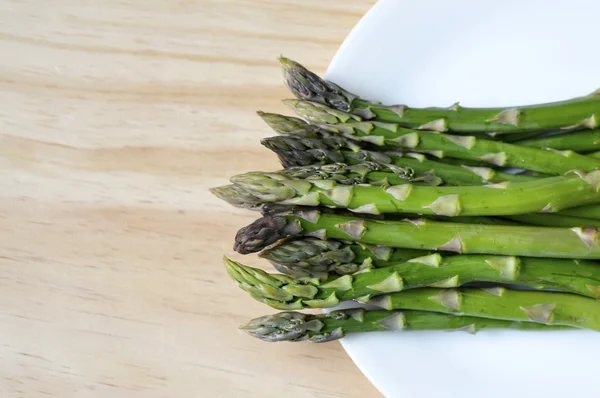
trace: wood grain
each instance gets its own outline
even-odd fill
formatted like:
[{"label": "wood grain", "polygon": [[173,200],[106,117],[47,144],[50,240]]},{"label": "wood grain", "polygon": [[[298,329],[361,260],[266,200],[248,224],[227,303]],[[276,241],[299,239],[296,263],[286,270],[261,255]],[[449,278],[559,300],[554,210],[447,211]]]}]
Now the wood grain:
[{"label": "wood grain", "polygon": [[[258,1],[254,0],[106,0],[102,2],[67,0],[5,0],[0,3],[0,271],[0,397],[147,397],[379,397],[336,342],[324,345],[260,343],[236,330],[246,319],[273,311],[251,300],[227,279],[220,256],[231,253],[233,234],[255,216],[229,207],[209,194],[207,188],[226,182],[229,175],[253,169],[275,169],[277,159],[259,145],[259,138],[272,134],[255,114],[255,110],[285,111],[278,100],[290,96],[282,84],[276,58],[281,52],[322,73],[345,36],[375,0],[326,2],[321,0]],[[262,264],[253,256],[243,260],[252,265]]]}]

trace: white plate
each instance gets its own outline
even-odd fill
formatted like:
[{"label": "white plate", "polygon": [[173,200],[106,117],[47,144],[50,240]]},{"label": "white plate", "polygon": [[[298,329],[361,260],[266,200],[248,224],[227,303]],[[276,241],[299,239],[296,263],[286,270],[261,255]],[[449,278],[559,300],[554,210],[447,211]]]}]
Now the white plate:
[{"label": "white plate", "polygon": [[[388,103],[406,103],[413,106],[448,106],[459,100],[465,106],[515,105],[558,100],[587,94],[600,87],[600,34],[597,19],[600,14],[600,2],[576,0],[562,1],[507,0],[499,1],[455,0],[381,0],[359,23],[344,42],[329,68],[327,78],[364,97]],[[597,362],[600,357],[600,334],[585,331],[551,332],[482,331],[477,334],[432,332],[374,333],[347,337],[341,341],[348,353],[373,384],[387,397],[414,398],[458,397],[462,398],[551,397],[600,397]]]}]

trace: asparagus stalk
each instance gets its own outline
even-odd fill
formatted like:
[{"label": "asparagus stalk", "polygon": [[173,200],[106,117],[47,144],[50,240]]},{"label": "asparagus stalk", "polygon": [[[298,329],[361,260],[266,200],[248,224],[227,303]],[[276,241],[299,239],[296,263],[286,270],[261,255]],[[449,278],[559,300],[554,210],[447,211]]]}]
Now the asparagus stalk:
[{"label": "asparagus stalk", "polygon": [[[575,227],[593,227],[599,220],[582,218],[580,217],[564,216],[560,213],[555,214],[543,213],[530,213],[516,215],[497,217],[473,217],[467,216],[463,217],[425,216],[420,216],[435,221],[444,221],[458,223],[492,225],[531,226],[564,227],[568,228]],[[392,215],[383,216],[385,220],[389,220],[402,221],[411,216],[409,213],[402,216]]]},{"label": "asparagus stalk", "polygon": [[600,331],[600,302],[589,298],[566,293],[510,290],[500,287],[486,289],[472,288],[448,289],[425,288],[379,296],[369,300],[368,304],[375,305],[389,310],[396,309],[421,310],[514,321],[533,322],[549,325],[561,325]]},{"label": "asparagus stalk", "polygon": [[588,154],[587,155],[594,158],[600,158],[600,151],[595,151],[597,152],[593,152]]},{"label": "asparagus stalk", "polygon": [[291,208],[285,211],[278,209],[238,231],[235,240],[234,250],[242,254],[257,252],[283,238],[305,235],[326,239],[346,240],[366,244],[403,248],[448,251],[460,253],[482,253],[504,255],[585,259],[600,259],[600,246],[598,242],[598,231],[594,228],[556,228],[528,226],[480,225],[440,222],[422,219],[407,219],[403,221],[381,221],[323,212],[316,209],[304,210]]},{"label": "asparagus stalk", "polygon": [[437,252],[431,255],[412,259],[404,263],[398,263],[382,268],[368,268],[359,273],[332,278],[322,282],[317,279],[306,279],[298,280],[282,274],[269,274],[259,269],[248,267],[229,259],[225,258],[225,262],[228,273],[241,289],[247,292],[255,299],[277,309],[294,310],[305,308],[327,308],[335,306],[345,300],[356,300],[367,303],[374,296],[427,286],[450,288],[474,282],[489,282],[499,284],[516,284],[536,289],[555,289],[593,298],[600,298],[600,268],[596,263],[590,262],[581,263],[573,260],[522,258],[512,256],[470,255],[451,256],[444,258]]},{"label": "asparagus stalk", "polygon": [[[428,158],[442,163],[461,166],[480,167],[487,167],[491,165],[486,162],[480,160],[466,159],[455,158],[443,156],[443,152],[437,151],[431,151],[429,154],[426,150],[423,154]],[[401,151],[406,149],[400,148],[392,148]],[[419,151],[415,153],[420,153]],[[492,167],[497,167],[496,165]]]},{"label": "asparagus stalk", "polygon": [[600,205],[586,205],[588,206],[583,206],[566,209],[560,212],[562,215],[592,219],[600,220]]},{"label": "asparagus stalk", "polygon": [[413,151],[429,153],[441,158],[446,156],[463,159],[474,160],[479,160],[499,166],[514,167],[551,174],[563,174],[569,170],[580,169],[588,171],[600,167],[600,160],[581,155],[572,151],[560,152],[527,147],[496,141],[477,138],[473,136],[454,136],[437,132],[403,128],[397,124],[365,121],[360,117],[329,108],[321,104],[299,100],[286,100],[285,103],[296,112],[322,128],[331,132],[342,134],[352,139],[365,141],[379,145],[396,146],[409,149]]},{"label": "asparagus stalk", "polygon": [[404,262],[413,258],[432,254],[428,251],[413,249],[399,249],[383,246],[364,245],[332,240],[322,240],[315,238],[307,237],[291,240],[283,240],[260,252],[259,256],[270,261],[279,272],[294,278],[303,278],[307,277],[325,279],[331,274],[345,275],[352,274],[369,267],[382,267],[399,262]]},{"label": "asparagus stalk", "polygon": [[536,148],[551,148],[557,150],[568,150],[582,153],[595,151],[600,149],[600,130],[589,131],[573,132],[554,135],[546,137],[534,138],[519,142],[518,145]]},{"label": "asparagus stalk", "polygon": [[545,131],[528,131],[530,132],[512,133],[508,134],[498,133],[487,133],[493,139],[506,142],[515,142],[535,138],[546,133]]},{"label": "asparagus stalk", "polygon": [[528,213],[530,214],[525,214],[509,216],[502,216],[506,219],[516,221],[523,224],[553,227],[564,227],[568,228],[577,227],[585,228],[594,227],[600,227],[600,220],[591,218],[576,217],[560,214],[550,214]]},{"label": "asparagus stalk", "polygon": [[321,103],[338,110],[358,116],[365,120],[373,120],[391,123],[397,123],[404,127],[429,130],[474,133],[497,132],[508,133],[534,131],[570,130],[580,128],[594,129],[600,126],[600,98],[598,91],[586,96],[565,101],[527,106],[517,106],[494,108],[465,108],[456,103],[446,108],[412,108],[405,105],[385,106],[379,103],[367,101],[331,82],[322,79],[294,61],[281,57],[280,61],[286,85],[297,98]]},{"label": "asparagus stalk", "polygon": [[[543,178],[553,176],[550,174],[544,173],[523,169],[515,170],[514,173],[503,173],[509,175],[513,179],[506,179],[506,181],[517,180],[531,180],[537,178]],[[439,162],[453,165],[464,166],[468,166],[479,167],[486,166],[486,163],[480,161],[461,159],[455,158],[445,157],[436,159]],[[433,157],[430,154],[429,157]]]},{"label": "asparagus stalk", "polygon": [[473,334],[482,329],[550,330],[562,329],[566,327],[544,325],[539,323],[514,321],[453,315],[424,311],[402,311],[374,310],[368,311],[361,308],[334,311],[324,314],[307,314],[291,311],[281,312],[276,314],[255,318],[240,328],[252,336],[268,342],[275,342],[288,341],[292,342],[303,341],[322,343],[337,340],[349,334],[383,331],[409,331],[424,330],[465,331]]},{"label": "asparagus stalk", "polygon": [[333,180],[314,181],[290,178],[280,173],[252,172],[232,177],[232,182],[237,189],[231,198],[231,190],[213,189],[214,194],[233,204],[243,202],[253,205],[271,203],[316,206],[323,205],[336,208],[345,208],[357,213],[377,214],[392,213],[413,213],[417,214],[451,216],[510,215],[534,212],[556,212],[562,209],[600,202],[600,194],[597,189],[600,184],[600,170],[588,173],[570,173],[562,177],[545,178],[528,182],[514,183],[505,182],[499,185],[483,186],[454,186],[436,187],[407,184],[391,186],[355,185],[338,184]]},{"label": "asparagus stalk", "polygon": [[[457,216],[453,217],[441,216],[422,216],[420,217],[436,221],[444,221],[457,223],[472,224],[495,225],[507,225],[518,226],[523,224],[521,222],[510,220],[506,217],[496,217],[474,216]],[[383,219],[393,221],[403,221],[415,215],[411,214],[390,214],[383,216]]]}]

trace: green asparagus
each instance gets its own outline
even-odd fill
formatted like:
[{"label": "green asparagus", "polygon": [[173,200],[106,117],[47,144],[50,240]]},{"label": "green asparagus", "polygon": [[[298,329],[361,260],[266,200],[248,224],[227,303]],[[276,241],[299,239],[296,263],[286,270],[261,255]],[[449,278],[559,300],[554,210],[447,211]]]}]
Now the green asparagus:
[{"label": "green asparagus", "polygon": [[494,287],[487,289],[471,288],[449,289],[441,289],[431,288],[417,289],[375,297],[367,301],[368,304],[375,305],[388,310],[399,309],[432,311],[487,318],[539,323],[549,325],[561,325],[600,331],[600,301],[572,294],[565,293],[511,290],[500,287]]},{"label": "green asparagus", "polygon": [[[480,160],[455,158],[444,156],[444,154],[439,151],[432,151],[429,153],[426,151],[422,153],[429,159],[434,160],[441,163],[460,166],[481,167],[492,167],[499,168],[499,166],[490,164],[486,162]],[[395,150],[405,151],[407,149],[395,147]],[[522,171],[532,172],[528,170],[524,170]],[[543,172],[539,174],[544,175]],[[438,157],[440,155],[443,157]]]},{"label": "green asparagus", "polygon": [[367,161],[371,161],[403,167],[409,167],[419,174],[428,174],[440,177],[445,183],[453,185],[478,185],[490,182],[513,181],[517,182],[532,181],[538,178],[522,175],[516,175],[500,172],[488,167],[457,166],[427,159],[424,155],[416,153],[406,153],[395,151],[378,152],[360,149],[356,151],[342,149],[322,148],[324,141],[317,139],[292,136],[287,137],[278,136],[262,139],[262,144],[277,154],[284,167],[304,166],[318,164],[344,163],[352,165]]},{"label": "green asparagus", "polygon": [[600,158],[600,151],[595,151],[597,152],[588,153],[587,155],[594,158]]},{"label": "green asparagus", "polygon": [[600,203],[600,194],[598,190],[600,183],[600,170],[588,173],[578,172],[559,177],[546,178],[527,182],[498,184],[485,186],[444,186],[440,187],[420,186],[410,183],[392,186],[358,185],[337,184],[334,180],[309,180],[289,178],[280,173],[252,172],[235,176],[231,180],[236,188],[235,192],[218,188],[212,189],[216,195],[232,204],[245,203],[256,205],[267,203],[345,208],[357,213],[377,214],[392,213],[407,213],[450,216],[511,215],[535,212],[557,212],[563,209],[587,204]]},{"label": "green asparagus", "polygon": [[307,314],[291,311],[255,318],[240,328],[252,336],[268,342],[291,341],[289,342],[305,341],[321,343],[337,340],[349,334],[382,331],[407,331],[426,330],[465,331],[473,334],[482,329],[488,329],[547,330],[564,329],[569,327],[552,326],[531,322],[509,321],[505,320],[452,315],[425,311],[402,311],[374,310],[368,311],[361,308],[334,311],[324,314]]},{"label": "green asparagus", "polygon": [[440,158],[447,156],[461,159],[480,160],[493,165],[519,168],[551,174],[563,174],[570,170],[579,169],[590,171],[600,166],[600,160],[579,154],[572,151],[554,151],[528,147],[496,141],[477,138],[473,136],[455,136],[436,132],[402,128],[398,124],[366,121],[357,116],[329,108],[321,104],[298,100],[288,100],[283,101],[299,114],[329,132],[341,134],[353,139],[365,141],[377,145],[396,146],[409,149],[416,152],[428,153]]},{"label": "green asparagus", "polygon": [[562,213],[556,214],[548,214],[531,213],[527,214],[524,214],[508,216],[503,216],[503,218],[524,224],[540,226],[557,227],[564,227],[568,228],[575,227],[580,227],[584,228],[593,227],[600,227],[600,220],[591,218],[587,218],[564,215]]},{"label": "green asparagus", "polygon": [[588,205],[566,209],[559,212],[563,215],[583,218],[594,219],[600,220],[600,205]]},{"label": "green asparagus", "polygon": [[[287,239],[282,240],[260,252],[259,257],[269,260],[279,272],[296,279],[305,278],[317,278],[323,280],[336,275],[352,274],[371,267],[380,268],[407,261],[414,258],[429,255],[434,252],[417,249],[401,249],[384,246],[376,246],[333,240],[321,240],[316,238],[306,237],[305,238]],[[585,260],[563,260],[554,259],[552,263],[557,264],[563,261],[567,268],[572,261],[581,262]],[[600,267],[600,263],[586,262],[586,266]],[[522,258],[530,264],[535,263],[536,258],[527,258]]]},{"label": "green asparagus", "polygon": [[376,151],[370,151],[369,143],[352,140],[341,135],[328,132],[297,118],[268,113],[260,113],[264,120],[278,133],[285,137],[272,137],[261,140],[262,144],[276,153],[285,167],[338,162],[351,163],[362,160],[367,160],[413,168],[417,173],[431,172],[450,183],[454,181],[475,184],[491,181],[519,181],[532,180],[533,178],[525,176],[517,176],[496,171],[488,167],[460,165],[464,167],[452,167],[442,163],[429,160],[422,154],[386,150],[385,154],[381,154],[382,147],[375,147]]},{"label": "green asparagus", "polygon": [[460,253],[482,253],[504,255],[585,259],[600,259],[600,246],[598,242],[598,231],[594,228],[556,228],[528,226],[479,225],[431,221],[424,219],[407,219],[403,221],[382,221],[324,212],[317,209],[274,209],[266,208],[266,216],[239,230],[235,239],[234,250],[242,254],[257,252],[283,238],[301,236],[310,236],[322,239],[336,239],[400,248],[449,251]]},{"label": "green asparagus", "polygon": [[600,267],[595,262],[582,262],[571,260],[528,258],[520,258],[512,256],[477,255],[460,255],[443,258],[438,252],[427,256],[415,258],[403,263],[398,263],[381,268],[366,268],[355,274],[335,277],[322,282],[318,279],[295,279],[282,274],[269,274],[262,270],[245,266],[225,257],[225,262],[228,273],[241,289],[247,292],[255,299],[277,309],[328,308],[336,305],[345,300],[368,301],[374,296],[427,286],[450,288],[474,282],[489,282],[499,284],[515,284],[536,289],[554,289],[596,299],[600,298]]},{"label": "green asparagus", "polygon": [[537,138],[530,139],[518,142],[518,145],[523,146],[537,148],[551,148],[555,150],[569,150],[584,153],[600,150],[600,130],[594,130],[592,131],[586,131],[566,133]]},{"label": "green asparagus", "polygon": [[528,106],[516,106],[496,108],[465,108],[456,103],[446,108],[412,108],[405,105],[385,106],[379,103],[364,100],[333,83],[322,79],[299,64],[281,56],[280,61],[286,85],[297,98],[321,103],[341,111],[351,113],[364,119],[399,124],[405,127],[427,130],[462,132],[469,133],[499,132],[506,133],[532,131],[572,130],[581,128],[594,129],[600,126],[600,96],[598,91],[586,96],[565,101]]}]

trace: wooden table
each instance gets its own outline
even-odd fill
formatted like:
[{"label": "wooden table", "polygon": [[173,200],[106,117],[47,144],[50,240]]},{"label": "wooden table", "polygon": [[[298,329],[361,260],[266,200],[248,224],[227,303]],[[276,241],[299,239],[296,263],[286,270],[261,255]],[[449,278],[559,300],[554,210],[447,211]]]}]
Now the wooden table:
[{"label": "wooden table", "polygon": [[[282,84],[276,57],[283,53],[322,73],[343,39],[375,0],[330,1],[316,0],[259,1],[253,0],[106,0],[101,2],[74,0],[5,0],[0,2],[0,281],[0,397],[146,397],[379,397],[337,343],[323,345],[262,343],[237,331],[238,325],[252,317],[273,311],[250,299],[229,280],[220,261],[223,254],[231,255],[234,232],[256,215],[231,208],[210,195],[207,188],[225,183],[230,175],[253,169],[276,169],[276,157],[259,145],[259,138],[273,134],[254,113],[257,109],[285,112],[279,100],[290,95]],[[250,265],[263,264],[251,255],[243,260]]]}]

